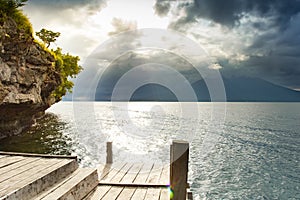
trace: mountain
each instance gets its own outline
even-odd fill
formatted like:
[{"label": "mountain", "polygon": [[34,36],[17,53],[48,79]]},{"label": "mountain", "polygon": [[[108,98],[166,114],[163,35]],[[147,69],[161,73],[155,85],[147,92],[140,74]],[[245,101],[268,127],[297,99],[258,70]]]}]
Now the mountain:
[{"label": "mountain", "polygon": [[[300,92],[286,88],[258,78],[240,77],[234,77],[230,78],[224,78],[223,80],[225,88],[227,101],[232,102],[292,102],[300,102]],[[200,80],[192,84],[192,86],[196,92],[199,101],[210,101],[208,90],[204,81]]]},{"label": "mountain", "polygon": [[177,101],[177,99],[175,95],[170,90],[163,86],[156,84],[148,84],[141,87],[135,91],[130,100],[133,101],[142,101],[146,99],[148,100],[146,101]]},{"label": "mountain", "polygon": [[[226,92],[227,101],[232,102],[300,102],[300,92],[286,88],[258,78],[240,77],[232,77],[230,78],[224,78],[223,80]],[[154,84],[149,84],[141,87],[135,91],[130,100],[133,101],[177,101],[176,96],[168,89],[160,85]],[[211,101],[209,93],[206,85],[204,80],[200,80],[192,84],[192,87],[197,95],[198,101],[205,101],[203,102]],[[112,92],[113,86],[107,88],[99,87],[98,88],[95,96],[95,100],[100,101],[110,101]],[[124,99],[123,100],[121,96],[118,100],[122,101],[126,101],[128,99]],[[186,101],[191,101],[191,99],[186,99]]]}]

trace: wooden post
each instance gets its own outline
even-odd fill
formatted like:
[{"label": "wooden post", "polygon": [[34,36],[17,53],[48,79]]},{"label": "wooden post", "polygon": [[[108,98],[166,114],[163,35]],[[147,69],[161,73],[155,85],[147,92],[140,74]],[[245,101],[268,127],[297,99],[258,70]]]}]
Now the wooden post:
[{"label": "wooden post", "polygon": [[106,145],[106,154],[107,152],[106,159],[106,164],[112,164],[113,162],[112,146],[112,142],[107,142]]},{"label": "wooden post", "polygon": [[187,192],[187,199],[189,200],[193,200],[193,195],[191,191],[189,189]]},{"label": "wooden post", "polygon": [[189,147],[189,143],[185,141],[173,141],[172,146],[171,144],[170,161],[170,181],[171,187],[173,191],[173,200],[185,200],[187,197],[187,187],[188,169]]},{"label": "wooden post", "polygon": [[171,179],[172,175],[172,163],[174,162],[173,153],[173,144],[171,144],[170,147],[170,181],[169,179],[170,186],[171,188],[172,183],[171,185],[172,181],[172,177]]}]

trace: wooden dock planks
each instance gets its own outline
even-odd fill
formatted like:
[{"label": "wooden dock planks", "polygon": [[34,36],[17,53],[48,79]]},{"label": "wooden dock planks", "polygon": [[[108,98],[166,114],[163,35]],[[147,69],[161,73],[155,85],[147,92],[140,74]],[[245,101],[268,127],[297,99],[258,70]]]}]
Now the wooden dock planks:
[{"label": "wooden dock planks", "polygon": [[[70,178],[58,185],[52,189],[41,198],[37,198],[39,199],[48,200],[52,200],[58,198],[56,197],[60,197],[60,199],[81,199],[88,193],[97,185],[98,181],[97,182],[97,177],[95,177],[96,183],[92,180],[94,176],[97,176],[96,171],[95,169],[83,169],[81,168],[76,171]],[[88,179],[88,182],[84,183],[84,179]],[[88,190],[89,191],[84,191],[84,190]]]},{"label": "wooden dock planks", "polygon": [[65,174],[67,174],[74,170],[78,167],[75,157],[43,155],[39,156],[35,154],[10,153],[6,152],[0,152],[0,199],[30,199],[46,188],[50,185],[54,183],[59,179],[65,177]]},{"label": "wooden dock planks", "polygon": [[[131,199],[132,200],[165,200],[170,199],[169,188],[171,184],[170,182],[173,181],[172,187],[176,186],[176,196],[173,198],[177,200],[185,199],[186,196],[187,182],[186,178],[188,173],[188,160],[189,144],[185,141],[173,141],[170,150],[170,163],[166,164],[154,163],[143,163],[145,164],[137,163],[132,164],[130,163],[126,163],[117,167],[112,164],[112,142],[107,143],[108,160],[106,166],[103,166],[98,169],[98,174],[100,175],[98,187],[85,199],[88,200],[99,200],[101,199],[106,200],[110,199],[115,200]],[[180,186],[176,185],[174,180],[182,176],[186,177],[181,179]],[[182,151],[184,156],[180,156]],[[192,199],[191,194],[189,198]]]},{"label": "wooden dock planks", "polygon": [[[165,200],[170,199],[169,189],[170,181],[174,177],[181,173],[181,168],[184,168],[184,174],[187,178],[188,150],[188,143],[180,141],[173,141],[171,154],[171,161],[174,156],[172,154],[177,155],[175,150],[180,150],[177,144],[183,144],[187,147],[184,162],[174,161],[169,164],[153,163],[112,163],[108,161],[106,165],[102,165],[97,169],[78,169],[77,158],[73,156],[56,156],[4,152],[0,152],[0,200],[21,199],[55,199],[65,199],[106,200],[124,200],[128,199],[135,200]],[[186,193],[185,188],[187,183],[184,179],[181,184],[180,190],[184,190],[180,194]],[[179,194],[175,199],[184,199],[185,194],[178,198]]]},{"label": "wooden dock planks", "polygon": [[16,181],[12,182],[15,184],[9,186],[9,189],[5,190],[4,193],[9,193],[18,189],[24,188],[29,185],[36,181],[42,182],[39,184],[47,184],[47,185],[54,181],[50,180],[46,181],[40,180],[44,177],[50,174],[50,173],[71,162],[70,160],[63,160],[57,161],[57,160],[53,162],[53,164],[52,166],[50,162],[48,167],[46,164],[44,166],[40,166],[40,168],[34,168],[28,173],[24,173],[22,178],[20,181]]},{"label": "wooden dock planks", "polygon": [[[169,165],[163,166],[157,163],[115,163],[113,164],[104,165],[98,169],[100,185],[96,188],[94,193],[85,198],[91,200],[101,199],[105,200],[116,199],[152,199],[150,200],[169,199],[168,189],[164,186],[168,184],[169,170]],[[31,156],[27,157],[19,156],[0,155],[0,199],[13,192],[21,188],[23,188],[31,184],[32,182],[41,178],[45,175],[62,166],[72,161],[67,159],[36,157]],[[55,198],[50,195],[51,190],[39,197]],[[62,193],[64,192],[66,186],[56,189]]]},{"label": "wooden dock planks", "polygon": [[169,198],[168,190],[166,186],[168,182],[169,166],[162,166],[158,163],[127,163],[121,164],[119,163],[100,168],[98,172],[100,176],[100,183],[96,190],[91,195],[86,198],[88,200],[110,200],[114,199],[119,200],[130,199],[134,200],[135,199],[139,200],[146,199],[157,200],[161,199],[164,200]]},{"label": "wooden dock planks", "polygon": [[[149,183],[155,184],[159,184],[160,182],[164,167],[157,163],[154,163],[153,167],[148,177],[146,182]],[[160,194],[161,188],[148,188],[146,193],[145,200],[158,199],[160,198]],[[167,189],[166,187],[165,189]]]},{"label": "wooden dock planks", "polygon": [[[41,158],[28,158],[21,160],[5,167],[0,168],[0,182],[2,181],[1,176],[3,174],[7,173],[11,171],[19,168],[26,165],[36,161]],[[4,162],[6,162],[5,160]]]},{"label": "wooden dock planks", "polygon": [[18,156],[14,157],[7,156],[3,157],[2,157],[0,164],[0,168],[3,168],[15,163],[20,161],[21,160],[25,159],[24,157]]}]

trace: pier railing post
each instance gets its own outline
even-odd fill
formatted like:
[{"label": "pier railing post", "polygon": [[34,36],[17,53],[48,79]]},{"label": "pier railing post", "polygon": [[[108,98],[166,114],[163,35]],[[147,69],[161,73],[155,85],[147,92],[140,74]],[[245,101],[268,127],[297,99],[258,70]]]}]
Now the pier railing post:
[{"label": "pier railing post", "polygon": [[106,164],[111,164],[113,163],[113,159],[112,146],[112,142],[107,142],[106,145]]},{"label": "pier railing post", "polygon": [[185,200],[187,197],[187,186],[188,170],[189,148],[189,143],[185,141],[173,141],[172,146],[171,144],[170,159],[170,181],[171,187],[173,191],[173,200]]}]

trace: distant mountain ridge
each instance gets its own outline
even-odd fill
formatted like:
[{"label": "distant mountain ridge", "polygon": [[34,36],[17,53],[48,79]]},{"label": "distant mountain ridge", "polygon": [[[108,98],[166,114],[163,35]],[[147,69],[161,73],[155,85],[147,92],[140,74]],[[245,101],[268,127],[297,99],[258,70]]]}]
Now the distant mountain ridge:
[{"label": "distant mountain ridge", "polygon": [[[228,102],[300,102],[300,92],[286,88],[258,78],[240,77],[232,77],[230,78],[224,78],[223,80],[226,92],[226,98]],[[176,96],[168,89],[160,85],[156,84],[149,84],[141,87],[133,94],[130,100],[133,101],[177,101]],[[210,102],[211,100],[207,87],[204,80],[200,80],[192,84],[192,87],[197,95],[198,101],[203,102]],[[111,95],[113,88],[113,84],[110,88],[104,88],[98,87],[95,96],[95,101],[111,101]],[[119,101],[127,101],[127,99],[123,99],[120,97]],[[191,101],[191,99],[185,99],[185,101]]]},{"label": "distant mountain ridge", "polygon": [[[232,102],[300,102],[300,92],[287,88],[272,83],[259,78],[239,77],[235,77],[231,78],[224,78],[223,80],[225,88],[227,101]],[[210,101],[209,95],[204,79],[192,84],[192,86],[196,92],[199,101]]]}]

